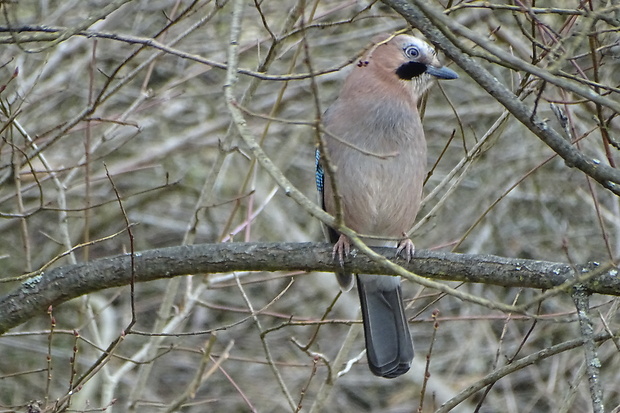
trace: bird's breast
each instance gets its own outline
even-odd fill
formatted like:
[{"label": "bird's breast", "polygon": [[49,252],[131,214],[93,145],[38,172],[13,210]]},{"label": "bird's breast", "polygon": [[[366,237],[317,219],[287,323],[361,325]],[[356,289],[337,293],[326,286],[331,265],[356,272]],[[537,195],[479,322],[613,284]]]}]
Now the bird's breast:
[{"label": "bird's breast", "polygon": [[[391,108],[381,105],[373,110],[361,111],[355,114],[331,113],[327,129],[339,139],[327,138],[327,147],[332,161],[336,167],[336,181],[347,226],[363,234],[391,237],[399,237],[413,225],[421,201],[423,181],[426,173],[426,143],[418,114],[407,107]],[[333,214],[336,212],[329,177],[327,177],[325,192],[325,204],[327,211]]]},{"label": "bird's breast", "polygon": [[345,171],[337,174],[338,180],[342,182],[345,217],[345,222],[360,233],[380,236],[399,237],[413,225],[416,216],[420,205],[422,193],[422,184],[426,170],[425,153],[414,154],[402,153],[391,159],[361,162],[354,166],[350,175]]}]

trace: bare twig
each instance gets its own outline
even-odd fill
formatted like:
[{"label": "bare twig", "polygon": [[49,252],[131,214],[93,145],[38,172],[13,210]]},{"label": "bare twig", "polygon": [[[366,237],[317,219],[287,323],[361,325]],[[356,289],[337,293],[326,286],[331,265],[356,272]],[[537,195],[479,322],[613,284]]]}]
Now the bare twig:
[{"label": "bare twig", "polygon": [[[456,406],[488,385],[495,382],[511,373],[538,362],[554,355],[582,346],[588,340],[585,338],[579,338],[561,343],[539,351],[535,353],[517,360],[513,363],[502,367],[484,377],[460,393],[455,397],[441,406],[435,413],[446,413],[452,410]],[[594,342],[601,342],[611,339],[607,332],[593,335],[591,338]]]},{"label": "bare twig", "polygon": [[573,146],[543,120],[532,114],[531,109],[519,99],[484,67],[465,54],[470,49],[457,40],[455,35],[460,34],[486,48],[496,56],[498,60],[511,62],[519,68],[595,102],[620,112],[620,103],[597,94],[593,91],[559,78],[537,67],[520,60],[485,41],[463,26],[448,18],[434,7],[421,0],[406,1],[402,0],[383,0],[402,15],[411,24],[422,31],[427,38],[440,48],[474,80],[508,109],[514,116],[565,160],[567,165],[576,167],[616,195],[620,195],[620,170],[602,164],[599,160],[588,157]]},{"label": "bare twig", "polygon": [[585,289],[580,286],[576,286],[573,290],[572,297],[576,307],[577,311],[585,356],[585,368],[588,379],[591,399],[594,413],[604,413],[603,394],[602,385],[600,381],[600,373],[601,363],[597,351],[597,345],[590,315],[590,307],[588,293]]}]

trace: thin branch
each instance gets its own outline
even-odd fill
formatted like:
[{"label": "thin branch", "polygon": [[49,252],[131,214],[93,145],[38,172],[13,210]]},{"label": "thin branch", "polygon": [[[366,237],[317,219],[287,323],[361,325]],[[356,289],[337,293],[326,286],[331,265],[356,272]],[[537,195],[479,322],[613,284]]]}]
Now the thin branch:
[{"label": "thin branch", "polygon": [[585,366],[586,374],[588,378],[590,394],[594,413],[605,413],[603,402],[603,394],[602,385],[600,381],[600,374],[601,362],[598,356],[596,343],[594,339],[594,333],[592,320],[590,316],[590,310],[588,292],[578,286],[573,289],[572,297],[576,307],[577,311],[585,356]]},{"label": "thin branch", "polygon": [[[335,382],[340,376],[339,368],[345,363],[353,346],[356,341],[357,337],[362,331],[362,324],[352,324],[337,355],[332,363],[332,367],[329,371],[332,373],[325,380],[318,391],[314,402],[309,411],[311,413],[318,413],[326,410],[325,407],[326,402],[334,388]],[[356,357],[354,360],[359,361],[360,357]],[[348,363],[345,366],[350,367]]]},{"label": "thin branch", "polygon": [[[106,32],[88,30],[84,30],[73,33],[72,35],[90,38],[104,39],[117,41],[129,44],[136,44],[162,51],[156,56],[160,56],[165,53],[206,65],[212,67],[220,69],[227,70],[228,65],[224,63],[178,49],[171,46],[175,43],[165,44],[158,41],[153,38]],[[327,74],[336,72],[349,65],[360,57],[356,56],[354,58],[341,62],[337,66],[328,68],[316,73],[280,74],[269,74],[262,71],[258,71],[242,68],[238,68],[238,73],[262,80],[277,81],[286,81],[307,79],[319,75]],[[18,29],[22,31],[38,31],[45,32],[45,35],[38,35],[35,37],[25,37],[16,39],[5,37],[0,39],[0,44],[22,43],[44,41],[52,42],[56,45],[57,40],[67,28],[61,27],[37,26],[23,26]],[[8,27],[0,26],[0,33],[9,30]]]},{"label": "thin branch", "polygon": [[466,36],[475,43],[485,47],[499,59],[514,62],[520,70],[524,70],[567,90],[571,91],[590,100],[620,112],[620,104],[613,100],[602,96],[589,89],[553,75],[549,72],[525,62],[483,40],[471,31],[447,17],[439,10],[423,1],[417,0],[408,1],[402,0],[382,0],[423,33],[430,41],[438,47],[484,89],[502,104],[523,124],[546,144],[563,158],[568,166],[575,167],[591,177],[616,195],[620,195],[620,171],[607,165],[602,164],[600,160],[588,157],[564,139],[561,134],[549,126],[545,120],[540,118],[523,102],[485,68],[466,54],[472,48],[462,44],[455,35]]},{"label": "thin branch", "polygon": [[[498,369],[479,380],[450,400],[442,405],[435,413],[448,413],[455,407],[488,385],[495,382],[512,373],[525,367],[538,363],[543,360],[566,351],[582,346],[586,340],[585,338],[580,338],[561,343],[524,357],[508,365],[502,367]],[[601,342],[613,338],[606,332],[592,336],[593,342]]]},{"label": "thin branch", "polygon": [[[230,26],[230,41],[228,49],[228,59],[229,63],[227,71],[226,82],[224,86],[224,91],[229,108],[231,102],[234,100],[233,93],[237,78],[237,68],[239,56],[239,38],[241,31],[241,26],[244,4],[243,0],[235,0],[233,3],[232,22]],[[251,302],[247,296],[240,282],[238,277],[234,277],[245,301],[252,314],[256,326],[260,333],[261,340],[266,357],[277,381],[292,411],[295,411],[296,405],[285,382],[275,364],[267,341],[263,334],[263,328],[255,312]]]}]

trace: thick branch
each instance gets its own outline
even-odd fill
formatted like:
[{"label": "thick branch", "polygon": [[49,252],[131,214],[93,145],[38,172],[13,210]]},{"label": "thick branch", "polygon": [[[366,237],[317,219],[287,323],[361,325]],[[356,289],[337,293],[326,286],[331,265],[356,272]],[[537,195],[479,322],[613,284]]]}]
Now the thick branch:
[{"label": "thick branch", "polygon": [[[135,255],[135,274],[137,282],[142,282],[190,274],[213,273],[237,271],[292,271],[296,270],[332,272],[340,268],[332,259],[332,248],[331,244],[305,243],[221,243],[173,247],[140,252]],[[399,258],[399,264],[421,276],[442,280],[482,283],[511,287],[526,287],[542,289],[549,289],[573,282],[580,276],[592,270],[600,272],[583,284],[587,291],[612,295],[620,295],[620,280],[617,276],[617,268],[612,268],[602,271],[597,263],[581,266],[572,266],[568,264],[484,255],[470,255],[417,250],[410,264]],[[23,282],[19,287],[0,299],[0,335],[43,312],[51,305],[57,305],[79,296],[108,288],[129,285],[131,278],[131,262],[129,254],[125,254],[80,264],[58,267]],[[352,272],[383,274],[389,273],[383,266],[364,255],[353,253],[345,262],[345,268]],[[394,250],[387,248],[375,248],[377,252],[393,258]]]}]

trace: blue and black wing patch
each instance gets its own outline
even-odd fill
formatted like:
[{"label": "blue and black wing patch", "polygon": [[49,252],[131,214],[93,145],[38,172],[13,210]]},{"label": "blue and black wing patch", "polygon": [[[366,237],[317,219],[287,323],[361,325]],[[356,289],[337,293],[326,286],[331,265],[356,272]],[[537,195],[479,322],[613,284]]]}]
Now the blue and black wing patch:
[{"label": "blue and black wing patch", "polygon": [[315,175],[317,190],[322,194],[324,190],[324,171],[321,162],[321,154],[319,149],[317,148],[315,151],[315,157],[316,175]]},{"label": "blue and black wing patch", "polygon": [[[320,197],[321,206],[325,211],[324,186],[324,170],[321,161],[321,154],[319,149],[317,148],[315,152],[315,156],[316,174],[315,176],[317,189]],[[339,239],[339,235],[336,231],[329,227],[324,227],[328,230],[326,234],[330,242],[334,243]]]}]

